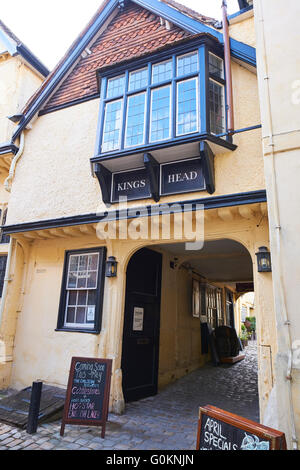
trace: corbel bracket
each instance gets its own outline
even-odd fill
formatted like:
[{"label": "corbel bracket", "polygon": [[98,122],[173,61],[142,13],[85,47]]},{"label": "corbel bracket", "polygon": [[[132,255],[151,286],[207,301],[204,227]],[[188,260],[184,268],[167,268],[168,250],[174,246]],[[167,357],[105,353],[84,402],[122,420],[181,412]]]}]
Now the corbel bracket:
[{"label": "corbel bracket", "polygon": [[151,193],[153,198],[157,203],[160,199],[159,188],[159,178],[160,166],[159,164],[150,153],[145,153],[144,156],[144,164],[150,181],[150,185]]},{"label": "corbel bracket", "polygon": [[112,173],[102,165],[98,163],[97,162],[94,166],[94,172],[98,180],[102,194],[102,198],[104,203],[108,206],[112,205],[111,204],[111,199],[112,177]]},{"label": "corbel bracket", "polygon": [[209,194],[213,194],[215,191],[215,173],[214,160],[215,156],[210,147],[205,141],[201,141],[200,144],[200,155],[202,159],[203,163],[203,168],[207,191]]}]

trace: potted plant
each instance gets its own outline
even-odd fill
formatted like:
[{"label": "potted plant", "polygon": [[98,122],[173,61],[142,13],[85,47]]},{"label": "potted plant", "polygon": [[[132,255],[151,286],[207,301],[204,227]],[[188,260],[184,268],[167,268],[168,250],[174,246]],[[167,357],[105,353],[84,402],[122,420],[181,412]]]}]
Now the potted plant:
[{"label": "potted plant", "polygon": [[245,325],[242,325],[241,328],[241,333],[239,337],[242,343],[244,349],[247,345],[248,346],[249,335],[248,334],[247,327],[246,329]]}]

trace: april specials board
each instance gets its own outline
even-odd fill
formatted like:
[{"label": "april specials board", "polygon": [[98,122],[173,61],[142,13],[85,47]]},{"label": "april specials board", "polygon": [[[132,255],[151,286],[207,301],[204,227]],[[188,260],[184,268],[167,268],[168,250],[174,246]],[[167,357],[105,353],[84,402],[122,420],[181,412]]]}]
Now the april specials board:
[{"label": "april specials board", "polygon": [[205,407],[200,408],[197,446],[197,450],[219,450],[228,451],[253,450],[257,451],[261,450],[265,451],[274,450],[286,450],[286,442],[284,434],[276,430],[264,426],[257,423],[209,405]]},{"label": "april specials board", "polygon": [[101,437],[105,438],[105,430],[108,414],[110,387],[111,379],[112,361],[104,359],[87,358],[73,357],[69,377],[66,400],[60,434],[64,436],[64,429],[66,424],[94,426],[102,426],[102,432]]}]

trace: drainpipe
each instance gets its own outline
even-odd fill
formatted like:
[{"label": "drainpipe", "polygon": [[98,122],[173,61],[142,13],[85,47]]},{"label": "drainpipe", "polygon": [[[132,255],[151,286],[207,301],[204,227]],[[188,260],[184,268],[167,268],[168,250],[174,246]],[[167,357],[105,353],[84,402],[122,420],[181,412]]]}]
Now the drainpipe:
[{"label": "drainpipe", "polygon": [[15,169],[18,161],[21,157],[23,153],[24,149],[25,140],[24,136],[24,132],[22,132],[20,138],[20,144],[19,149],[12,162],[10,167],[9,174],[4,183],[4,188],[5,186],[6,191],[11,192],[12,183],[15,173]]},{"label": "drainpipe", "polygon": [[223,24],[224,46],[224,58],[225,62],[226,82],[226,89],[227,121],[227,125],[228,135],[232,134],[234,130],[234,119],[233,96],[232,78],[231,61],[231,54],[230,43],[228,22],[227,7],[227,0],[222,0],[222,8]]}]

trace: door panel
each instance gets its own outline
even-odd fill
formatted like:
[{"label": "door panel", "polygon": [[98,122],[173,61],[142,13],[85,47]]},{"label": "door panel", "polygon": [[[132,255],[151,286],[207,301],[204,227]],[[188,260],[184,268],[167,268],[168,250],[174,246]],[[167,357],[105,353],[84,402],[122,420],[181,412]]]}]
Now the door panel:
[{"label": "door panel", "polygon": [[125,400],[130,401],[157,394],[157,389],[159,347],[160,305],[161,271],[162,258],[160,254],[147,249],[143,249],[133,256],[128,266],[123,339],[122,365],[123,379],[123,389]]}]

